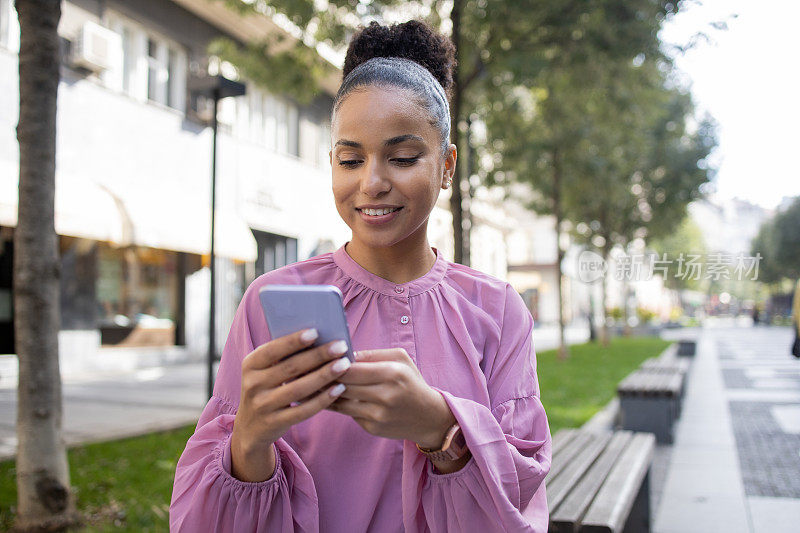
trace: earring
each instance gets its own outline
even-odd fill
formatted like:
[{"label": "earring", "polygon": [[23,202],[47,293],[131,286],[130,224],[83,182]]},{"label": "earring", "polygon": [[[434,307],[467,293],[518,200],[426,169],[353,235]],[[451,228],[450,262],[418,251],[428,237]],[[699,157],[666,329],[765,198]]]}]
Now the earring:
[{"label": "earring", "polygon": [[445,189],[449,188],[451,184],[451,180],[448,179],[445,183],[445,187],[444,187]]}]

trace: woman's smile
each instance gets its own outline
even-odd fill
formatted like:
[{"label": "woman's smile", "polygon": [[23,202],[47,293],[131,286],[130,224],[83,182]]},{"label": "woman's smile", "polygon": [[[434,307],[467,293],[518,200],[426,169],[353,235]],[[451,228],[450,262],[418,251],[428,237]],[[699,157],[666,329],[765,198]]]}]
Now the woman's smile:
[{"label": "woman's smile", "polygon": [[401,206],[390,206],[384,205],[376,206],[370,205],[356,208],[364,222],[373,225],[380,225],[385,224],[395,219],[399,214],[403,207]]}]

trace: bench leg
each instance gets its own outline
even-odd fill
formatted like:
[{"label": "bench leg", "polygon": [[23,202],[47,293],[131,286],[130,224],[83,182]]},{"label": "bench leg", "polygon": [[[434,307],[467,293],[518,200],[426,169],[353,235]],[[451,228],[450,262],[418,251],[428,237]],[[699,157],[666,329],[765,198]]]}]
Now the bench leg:
[{"label": "bench leg", "polygon": [[650,470],[649,467],[638,494],[635,500],[627,521],[624,527],[623,533],[650,533],[651,529],[650,488]]},{"label": "bench leg", "polygon": [[654,433],[658,442],[670,444],[673,442],[673,426],[676,416],[674,403],[672,399],[665,397],[621,397],[620,402],[621,425],[625,430],[640,431]]}]

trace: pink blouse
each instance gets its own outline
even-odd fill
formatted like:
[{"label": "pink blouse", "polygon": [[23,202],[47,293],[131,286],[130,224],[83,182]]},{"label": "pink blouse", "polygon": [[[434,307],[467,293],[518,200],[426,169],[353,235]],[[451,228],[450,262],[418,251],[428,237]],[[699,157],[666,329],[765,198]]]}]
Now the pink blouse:
[{"label": "pink blouse", "polygon": [[[396,285],[365,270],[342,248],[266,273],[249,286],[236,313],[223,353],[212,398],[205,408],[177,466],[170,510],[171,531],[323,531],[340,532],[547,531],[548,517],[544,480],[551,464],[551,435],[540,398],[532,337],[533,319],[520,297],[508,283],[445,259],[437,249],[433,269],[416,280]],[[325,410],[297,425],[276,442],[276,473],[268,480],[254,484],[231,477],[230,438],[240,396],[241,360],[257,346],[270,340],[257,291],[266,284],[331,284],[341,288],[354,350],[401,347],[408,352],[428,384],[442,392],[461,428],[473,456],[460,471],[439,475],[412,442],[371,436],[346,415]]]}]

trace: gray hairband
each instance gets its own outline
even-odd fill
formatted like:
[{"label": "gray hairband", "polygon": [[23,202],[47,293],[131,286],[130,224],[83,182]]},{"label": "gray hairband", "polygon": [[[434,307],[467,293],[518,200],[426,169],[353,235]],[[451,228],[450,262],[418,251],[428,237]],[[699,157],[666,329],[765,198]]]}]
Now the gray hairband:
[{"label": "gray hairband", "polygon": [[450,117],[449,106],[445,91],[437,79],[423,66],[409,59],[396,57],[374,57],[357,66],[344,79],[335,98],[332,113],[332,120],[345,97],[356,88],[366,86],[392,86],[410,90],[419,97],[422,105],[431,116],[433,125],[440,131],[442,142],[442,153],[446,154],[449,145],[450,127]]}]

